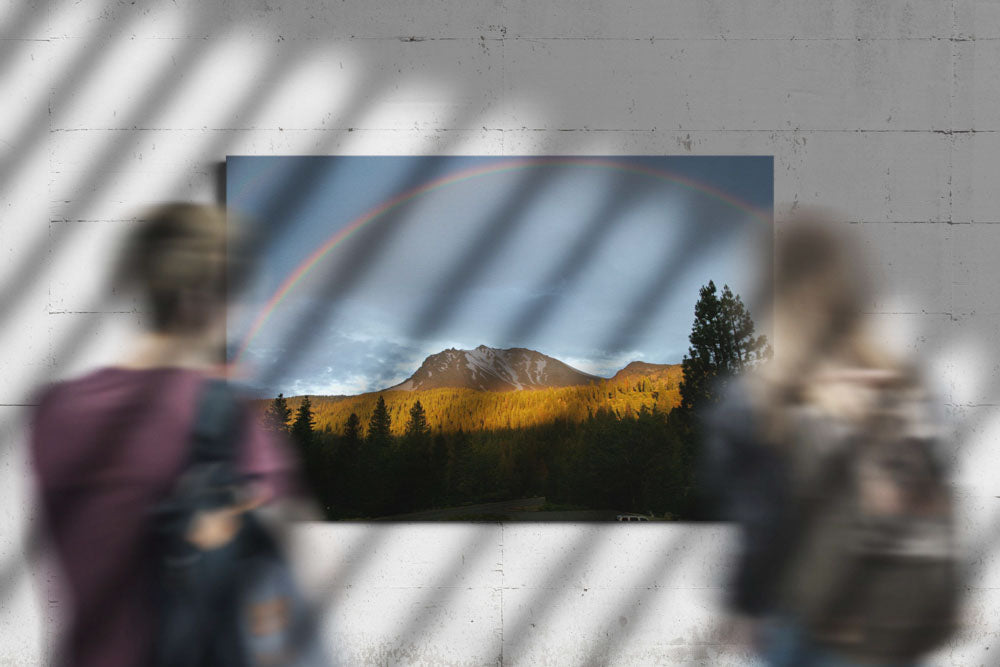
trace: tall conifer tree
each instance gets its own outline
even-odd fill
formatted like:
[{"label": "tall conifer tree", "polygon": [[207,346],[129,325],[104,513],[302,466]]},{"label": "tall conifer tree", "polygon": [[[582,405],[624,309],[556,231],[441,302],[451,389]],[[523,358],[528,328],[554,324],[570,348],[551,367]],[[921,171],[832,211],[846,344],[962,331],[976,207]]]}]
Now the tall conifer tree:
[{"label": "tall conifer tree", "polygon": [[405,432],[407,437],[412,440],[423,440],[430,432],[430,427],[428,426],[425,410],[418,399],[411,408],[409,414],[410,416],[406,426]]},{"label": "tall conifer tree", "polygon": [[731,378],[766,357],[770,352],[766,337],[755,333],[755,326],[748,311],[739,296],[734,294],[726,284],[720,296],[713,280],[700,289],[700,297],[695,307],[695,318],[689,338],[691,345],[683,360],[683,379],[680,386],[681,407],[688,411],[695,410],[716,401]]},{"label": "tall conifer tree", "polygon": [[288,432],[289,428],[288,423],[291,417],[291,411],[288,406],[283,393],[279,393],[277,397],[273,399],[264,414],[265,425],[267,429],[273,432]]},{"label": "tall conifer tree", "polygon": [[391,435],[391,419],[383,396],[379,395],[375,408],[369,422],[367,437],[368,441],[376,444],[385,445],[389,442]]},{"label": "tall conifer tree", "polygon": [[352,412],[347,419],[345,423],[344,438],[351,443],[356,443],[362,441],[362,436],[360,419],[356,413]]},{"label": "tall conifer tree", "polygon": [[301,445],[308,445],[313,440],[314,434],[314,419],[311,407],[311,402],[308,396],[305,396],[296,411],[294,420],[291,426],[291,436]]}]

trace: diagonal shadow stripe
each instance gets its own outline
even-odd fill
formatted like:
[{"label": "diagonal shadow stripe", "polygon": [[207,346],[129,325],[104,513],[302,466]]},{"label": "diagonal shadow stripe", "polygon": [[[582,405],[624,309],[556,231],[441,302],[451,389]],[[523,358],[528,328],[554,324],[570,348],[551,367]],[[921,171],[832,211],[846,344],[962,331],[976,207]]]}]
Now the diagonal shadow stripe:
[{"label": "diagonal shadow stripe", "polygon": [[[42,265],[70,243],[79,230],[77,225],[65,224],[24,252],[14,272],[17,277],[0,291],[0,320],[30,291],[24,287],[38,276],[35,267]],[[145,95],[123,124],[124,127],[137,127],[150,118],[167,102],[210,45],[208,40],[199,40],[192,48],[180,51],[172,65],[165,68],[146,90]],[[124,137],[109,143],[100,156],[94,160],[80,191],[85,193],[82,198],[74,202],[65,219],[72,220],[78,217],[77,212],[85,210],[102,191],[101,184],[107,173],[112,170],[128,156],[131,145],[126,132]],[[11,159],[0,168],[0,183],[5,183],[21,159],[39,143],[48,130],[50,115],[43,113],[15,148]],[[75,88],[65,82],[84,78],[84,73],[93,66],[102,50],[95,44],[88,47],[86,54],[77,61],[56,90],[55,99],[48,101],[59,109]]]},{"label": "diagonal shadow stripe", "polygon": [[655,316],[676,296],[668,287],[706,250],[723,241],[727,234],[735,232],[740,226],[729,218],[726,226],[703,224],[684,226],[680,239],[667,249],[659,270],[641,289],[636,291],[627,316],[605,341],[603,349],[610,351],[620,351],[628,348],[651,325]]},{"label": "diagonal shadow stripe", "polygon": [[[45,377],[36,379],[38,385],[48,384],[66,364],[72,362],[86,343],[101,326],[102,311],[110,303],[106,297],[95,303],[90,305],[85,313],[62,340],[53,356],[54,361],[49,372]],[[278,82],[278,77],[291,64],[275,62],[262,79],[266,84],[255,88],[253,94],[234,110],[234,114],[239,113],[246,115],[259,108],[267,99],[268,90]],[[0,565],[0,598],[3,598],[15,581],[18,562]],[[29,533],[25,540],[24,550],[31,560],[38,556],[43,543],[41,533],[36,529]],[[283,227],[282,220],[275,227],[275,233]],[[221,148],[223,142],[217,140],[216,144]],[[9,449],[10,443],[5,443],[4,450]],[[104,293],[110,293],[110,289],[105,289]],[[152,399],[154,391],[147,398]],[[111,439],[112,433],[105,436]]]},{"label": "diagonal shadow stripe", "polygon": [[[18,13],[10,18],[1,31],[7,35],[0,39],[0,83],[6,76],[9,69],[17,60],[16,52],[26,44],[20,36],[26,36],[31,34],[36,26],[49,18],[49,11],[53,0],[41,0],[37,2],[26,0],[20,4]],[[0,90],[4,90],[5,86],[0,86]]]},{"label": "diagonal shadow stripe", "polygon": [[409,328],[408,337],[412,339],[421,339],[439,330],[469,293],[465,287],[473,282],[476,276],[481,275],[496,259],[499,250],[525,223],[527,216],[521,215],[558,175],[558,170],[550,167],[530,169],[521,174],[515,195],[510,197],[490,215],[489,220],[469,249],[456,259],[439,283],[430,290],[428,302]]},{"label": "diagonal shadow stripe", "polygon": [[[357,230],[351,241],[351,252],[340,257],[341,261],[328,263],[323,269],[321,283],[324,287],[314,295],[317,302],[324,304],[322,311],[315,310],[303,313],[295,318],[286,339],[295,343],[279,361],[263,369],[258,379],[262,385],[268,386],[276,380],[285,368],[294,367],[295,363],[315,347],[319,335],[325,331],[336,311],[337,301],[349,293],[351,289],[371,271],[377,258],[406,219],[407,213],[404,208],[390,211],[379,219],[378,225],[370,225]],[[440,175],[447,166],[447,159],[427,157],[415,161],[401,185],[399,191],[407,191]],[[455,137],[443,147],[444,151],[459,138]],[[456,124],[468,122],[470,118],[455,119]],[[305,201],[299,200],[299,206],[304,205]]]},{"label": "diagonal shadow stripe", "polygon": [[[103,298],[97,303],[93,304],[84,312],[85,314],[62,340],[53,353],[53,363],[51,367],[51,371],[44,376],[36,378],[38,384],[45,384],[52,380],[64,365],[77,357],[80,350],[89,337],[86,332],[91,331],[101,316],[101,311],[110,303],[107,298]],[[276,223],[270,226],[268,231],[271,236],[263,236],[258,239],[258,243],[263,243],[283,229],[289,219],[279,216]],[[253,97],[247,100],[251,110],[255,107],[266,101],[267,87],[261,87],[256,89]],[[277,83],[278,74],[284,70],[276,69],[273,73],[273,83]],[[219,142],[220,146],[225,145]]]},{"label": "diagonal shadow stripe", "polygon": [[[622,627],[616,621],[621,617],[635,616],[643,608],[649,608],[648,604],[653,595],[660,591],[671,578],[676,577],[679,566],[690,557],[694,549],[680,547],[685,543],[689,543],[695,532],[704,532],[706,528],[688,524],[671,526],[681,533],[673,537],[667,551],[671,556],[671,560],[663,564],[654,560],[638,578],[635,593],[629,596],[627,601],[607,613],[602,627],[613,628],[606,640],[593,642],[591,651],[583,663],[587,665],[613,664],[634,632],[638,623],[630,623]],[[636,529],[650,529],[654,526],[635,526]]]},{"label": "diagonal shadow stripe", "polygon": [[[86,492],[86,485],[93,475],[109,461],[117,461],[121,451],[134,441],[130,434],[144,425],[139,415],[158,404],[156,400],[176,378],[171,374],[163,373],[111,413],[93,436],[93,441],[103,443],[103,447],[95,447],[89,455],[73,462],[73,477],[77,482],[76,486],[68,485],[55,489],[53,499],[57,504],[50,507],[41,507],[47,524],[58,533],[65,526],[73,522],[75,505],[72,501],[74,494]],[[48,536],[42,521],[31,523],[26,529],[25,540],[21,550],[28,561],[36,560],[44,547],[48,545]],[[24,565],[18,555],[0,565],[0,599],[6,598],[16,583]],[[30,455],[26,457],[30,465],[34,466],[35,447],[33,441],[28,447]],[[9,442],[5,447],[6,456],[10,454]],[[28,438],[29,442],[35,435],[34,427]]]},{"label": "diagonal shadow stripe", "polygon": [[[348,292],[355,282],[365,275],[376,257],[391,236],[392,226],[399,223],[399,210],[383,217],[377,229],[366,228],[359,231],[351,241],[355,250],[342,264],[329,267],[322,283],[326,286],[317,300],[325,305],[321,312],[315,310],[298,316],[289,329],[288,340],[296,342],[282,358],[258,370],[256,381],[265,386],[271,384],[285,368],[290,367],[308,351],[312,349],[325,321],[331,319],[336,298]],[[331,177],[331,172],[321,159],[313,160],[303,159],[298,161],[294,176],[284,179],[287,184],[273,200],[250,231],[247,248],[249,257],[257,258],[275,237],[275,220],[291,221],[305,207],[316,194],[322,181]],[[364,99],[359,95],[355,97],[356,104],[344,114],[347,119],[358,118],[376,104],[380,93],[393,84],[388,72],[380,71],[366,79],[366,86],[375,91]],[[418,161],[404,180],[403,190],[409,189],[435,173],[447,161],[440,158],[428,157]],[[454,119],[444,125],[448,127],[463,127],[474,117],[470,114]],[[457,134],[442,146],[441,152],[446,154],[459,138]],[[325,146],[318,147],[321,153],[335,140],[332,136]]]},{"label": "diagonal shadow stripe", "polygon": [[[48,384],[65,364],[75,359],[86,342],[92,339],[94,333],[100,329],[103,309],[110,303],[106,297],[95,303],[90,305],[87,312],[64,337],[54,354],[54,362],[47,377],[41,378],[39,384]],[[238,106],[233,112],[245,114],[258,108],[266,100],[269,87],[275,84],[277,76],[288,67],[287,63],[276,63],[269,70],[263,80],[270,83],[257,87],[251,96],[244,100],[245,104]],[[42,543],[40,534],[34,530],[26,540],[25,552],[32,558],[37,556]],[[0,566],[0,594],[9,589],[11,577],[8,573],[16,571],[16,564]],[[155,388],[146,398],[151,400],[156,393]],[[112,434],[107,434],[103,437],[116,441]],[[106,288],[103,292],[107,294],[112,291]]]},{"label": "diagonal shadow stripe", "polygon": [[[53,360],[51,371],[44,376],[36,379],[40,385],[52,380],[66,364],[76,359],[83,345],[90,338],[83,333],[96,324],[101,315],[101,311],[108,307],[111,303],[108,298],[102,298],[97,302],[89,305],[82,313],[86,313],[56,347],[52,354]],[[294,64],[290,61],[283,64],[276,62],[260,79],[270,83],[255,88],[250,96],[243,100],[243,104],[236,107],[232,115],[252,113],[267,101],[271,87],[279,83],[280,75]],[[222,134],[207,150],[212,151],[223,151],[227,141],[232,140]],[[286,218],[278,218],[277,222],[268,229],[271,235],[279,234],[288,222]],[[176,186],[180,189],[183,178],[179,177]],[[104,292],[110,294],[113,290],[107,287]]]},{"label": "diagonal shadow stripe", "polygon": [[540,329],[555,312],[557,301],[557,289],[561,286],[571,286],[579,281],[586,267],[593,262],[601,244],[621,222],[624,215],[630,208],[640,203],[651,184],[645,181],[638,185],[634,184],[624,174],[618,173],[610,195],[605,197],[604,204],[595,210],[570,248],[535,289],[533,292],[544,296],[525,304],[520,313],[515,316],[500,340],[510,344],[518,344]]},{"label": "diagonal shadow stripe", "polygon": [[433,622],[440,616],[444,608],[460,589],[454,582],[460,581],[464,571],[468,571],[482,557],[489,547],[499,547],[495,533],[483,531],[484,535],[478,538],[474,536],[467,545],[455,554],[433,583],[426,587],[428,591],[414,608],[418,611],[396,634],[395,642],[397,651],[405,655],[404,642],[414,637],[418,637],[426,633]]},{"label": "diagonal shadow stripe", "polygon": [[[503,649],[504,660],[517,660],[530,636],[529,629],[532,625],[544,625],[548,617],[555,613],[560,599],[570,591],[573,586],[560,586],[559,583],[564,579],[568,580],[578,572],[586,568],[595,558],[600,539],[599,532],[595,530],[590,537],[584,532],[573,539],[568,546],[563,549],[564,553],[549,570],[541,585],[537,587],[538,593],[528,608],[510,624],[504,618],[503,625]],[[513,590],[513,586],[505,583],[505,590]]]},{"label": "diagonal shadow stripe", "polygon": [[[87,317],[81,324],[82,327],[87,324],[94,321],[96,317]],[[71,336],[70,338],[75,342],[80,341],[85,338],[81,336]],[[72,351],[72,346],[69,350]],[[96,316],[96,312],[95,315]]]}]

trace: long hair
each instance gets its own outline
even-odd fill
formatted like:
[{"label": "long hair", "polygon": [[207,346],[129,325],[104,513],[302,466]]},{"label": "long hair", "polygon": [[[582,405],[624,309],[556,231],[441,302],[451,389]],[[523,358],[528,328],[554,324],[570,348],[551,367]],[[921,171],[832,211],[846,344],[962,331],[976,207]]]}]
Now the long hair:
[{"label": "long hair", "polygon": [[775,246],[773,291],[775,348],[774,358],[751,382],[766,417],[765,427],[772,441],[782,441],[786,429],[785,416],[789,407],[808,403],[834,416],[855,419],[865,419],[865,395],[884,385],[912,382],[911,372],[866,328],[863,313],[869,293],[863,255],[847,235],[843,225],[819,211],[808,211],[779,225]]}]

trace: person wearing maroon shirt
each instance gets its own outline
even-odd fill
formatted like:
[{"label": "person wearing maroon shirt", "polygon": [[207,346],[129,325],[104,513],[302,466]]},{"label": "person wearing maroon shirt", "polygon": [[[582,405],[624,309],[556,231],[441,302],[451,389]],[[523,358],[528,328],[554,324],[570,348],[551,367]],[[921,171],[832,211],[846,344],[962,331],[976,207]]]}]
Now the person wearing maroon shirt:
[{"label": "person wearing maroon shirt", "polygon": [[[120,363],[46,388],[40,395],[33,422],[32,449],[38,492],[49,539],[60,567],[59,594],[68,622],[58,653],[61,663],[81,666],[120,667],[149,665],[157,618],[152,597],[155,561],[150,538],[150,511],[169,494],[188,461],[192,430],[201,391],[206,379],[223,375],[228,236],[224,212],[213,207],[176,203],[155,209],[125,247],[117,286],[134,286],[146,300],[153,324]],[[251,504],[256,506],[286,494],[291,486],[294,465],[279,436],[264,429],[249,409],[237,458],[242,472],[255,481]],[[188,539],[206,548],[224,541],[232,534],[234,511],[205,514],[189,528]]]}]

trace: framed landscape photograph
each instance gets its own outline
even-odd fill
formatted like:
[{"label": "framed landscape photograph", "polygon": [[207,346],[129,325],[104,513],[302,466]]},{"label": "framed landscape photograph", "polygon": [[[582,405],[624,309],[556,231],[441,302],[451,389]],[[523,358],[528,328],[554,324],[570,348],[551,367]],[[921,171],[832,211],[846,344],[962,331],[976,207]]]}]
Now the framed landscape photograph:
[{"label": "framed landscape photograph", "polygon": [[696,470],[700,437],[696,412],[710,398],[719,378],[761,361],[768,353],[766,285],[771,271],[773,160],[770,156],[308,156],[229,156],[226,165],[226,196],[232,224],[253,249],[254,268],[227,325],[231,360],[240,364],[258,398],[265,426],[288,439],[301,457],[304,476],[329,520],[657,521],[690,519],[698,496]]}]

